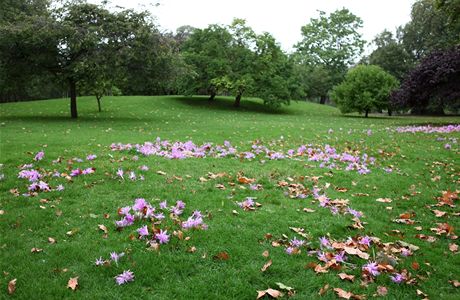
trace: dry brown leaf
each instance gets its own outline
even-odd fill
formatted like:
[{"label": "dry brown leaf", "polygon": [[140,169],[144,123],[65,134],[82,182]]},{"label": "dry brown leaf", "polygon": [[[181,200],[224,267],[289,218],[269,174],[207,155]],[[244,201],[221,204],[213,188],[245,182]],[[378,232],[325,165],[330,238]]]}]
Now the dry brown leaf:
[{"label": "dry brown leaf", "polygon": [[264,264],[264,265],[261,269],[262,272],[265,272],[272,264],[272,260],[269,260],[268,262]]},{"label": "dry brown leaf", "polygon": [[340,298],[346,299],[350,299],[351,298],[353,294],[350,292],[345,291],[345,290],[338,288],[334,288],[334,291],[338,294],[336,295]]},{"label": "dry brown leaf", "polygon": [[8,287],[8,294],[12,295],[15,292],[16,288],[16,284],[17,280],[16,278],[14,279],[10,281],[9,280]]},{"label": "dry brown leaf", "polygon": [[386,296],[388,292],[388,291],[387,287],[383,286],[378,286],[377,289],[377,294],[375,295],[382,296]]},{"label": "dry brown leaf", "polygon": [[194,246],[193,246],[189,248],[188,247],[187,252],[192,253],[194,253],[196,251],[196,247]]},{"label": "dry brown leaf", "polygon": [[70,278],[68,282],[67,287],[68,288],[73,289],[71,290],[75,291],[79,284],[78,283],[78,278],[80,277],[73,277],[75,278]]},{"label": "dry brown leaf", "polygon": [[420,266],[418,262],[412,262],[412,269],[417,270],[421,269],[420,268]]},{"label": "dry brown leaf", "polygon": [[417,289],[416,292],[416,293],[418,296],[422,296],[426,298],[428,298],[428,295],[421,291],[422,290]]},{"label": "dry brown leaf", "polygon": [[369,259],[369,254],[362,251],[356,248],[349,247],[345,246],[343,249],[347,254],[356,255],[361,258],[366,260]]},{"label": "dry brown leaf", "polygon": [[343,280],[349,280],[350,282],[354,282],[355,275],[354,277],[354,275],[350,275],[345,273],[339,273],[338,276]]},{"label": "dry brown leaf", "polygon": [[390,198],[380,198],[376,199],[377,202],[386,203],[391,203],[392,201],[392,199]]},{"label": "dry brown leaf", "polygon": [[434,209],[436,210],[432,210],[432,211],[435,215],[437,217],[442,217],[448,212],[438,210]]},{"label": "dry brown leaf", "polygon": [[5,211],[4,210],[0,210],[0,215],[4,215]]},{"label": "dry brown leaf", "polygon": [[278,298],[282,296],[282,293],[280,291],[269,288],[269,289],[262,291],[257,291],[258,295],[256,299],[259,299],[263,297],[268,294],[270,296],[273,298]]},{"label": "dry brown leaf", "polygon": [[103,231],[103,232],[107,234],[108,232],[108,230],[106,226],[102,224],[99,224],[98,227],[99,229]]},{"label": "dry brown leaf", "polygon": [[322,287],[318,293],[321,297],[323,295],[328,291],[329,287],[329,284],[326,284],[326,285]]},{"label": "dry brown leaf", "polygon": [[167,173],[160,170],[156,172],[158,175],[163,175],[161,176],[167,175]]},{"label": "dry brown leaf", "polygon": [[216,260],[223,260],[225,261],[229,259],[230,258],[228,253],[224,251],[222,252],[221,252],[214,256],[212,257]]},{"label": "dry brown leaf", "polygon": [[237,179],[239,183],[244,184],[250,184],[254,182],[256,180],[253,178],[248,178],[244,176],[240,177],[237,178]]},{"label": "dry brown leaf", "polygon": [[316,211],[315,210],[307,208],[304,208],[303,211],[308,213],[312,213]]},{"label": "dry brown leaf", "polygon": [[456,288],[460,286],[460,282],[457,280],[449,280],[449,284],[450,282],[455,288],[456,286]]},{"label": "dry brown leaf", "polygon": [[262,253],[262,256],[267,257],[265,258],[269,257],[269,252],[270,251],[266,250]]},{"label": "dry brown leaf", "polygon": [[54,238],[50,237],[48,237],[48,242],[51,244],[55,244],[56,242],[56,240]]},{"label": "dry brown leaf", "polygon": [[449,243],[449,250],[452,252],[457,252],[458,250],[458,245],[454,243]]},{"label": "dry brown leaf", "polygon": [[225,190],[227,188],[222,184],[216,184],[215,186],[216,188],[221,190]]},{"label": "dry brown leaf", "polygon": [[31,252],[34,253],[38,253],[43,251],[43,249],[34,247],[34,248],[31,249]]}]

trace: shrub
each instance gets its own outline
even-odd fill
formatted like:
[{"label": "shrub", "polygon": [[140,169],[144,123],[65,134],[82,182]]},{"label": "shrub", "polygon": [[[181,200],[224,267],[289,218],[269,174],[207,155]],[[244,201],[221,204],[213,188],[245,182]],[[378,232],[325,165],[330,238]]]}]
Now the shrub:
[{"label": "shrub", "polygon": [[398,87],[398,80],[378,66],[372,65],[360,65],[348,71],[343,82],[333,88],[331,95],[332,100],[335,102],[342,113],[358,112],[363,113],[364,111],[366,118],[371,110],[377,110],[388,109],[390,112],[389,101],[389,97],[391,92]]}]

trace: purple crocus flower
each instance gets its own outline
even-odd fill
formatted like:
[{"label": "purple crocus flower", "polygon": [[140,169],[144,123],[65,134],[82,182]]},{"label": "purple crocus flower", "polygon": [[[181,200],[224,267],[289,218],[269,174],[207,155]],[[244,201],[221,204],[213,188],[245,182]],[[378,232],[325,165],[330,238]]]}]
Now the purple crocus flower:
[{"label": "purple crocus flower", "polygon": [[338,253],[334,256],[334,259],[338,262],[344,262],[346,258],[345,255],[345,251],[340,251],[342,252]]},{"label": "purple crocus flower", "polygon": [[104,261],[101,256],[100,258],[96,259],[95,264],[96,266],[100,266],[104,264]]},{"label": "purple crocus flower", "polygon": [[179,200],[176,202],[176,207],[179,209],[183,210],[185,207],[185,203],[183,201]]},{"label": "purple crocus flower", "polygon": [[63,185],[61,184],[60,184],[54,189],[57,191],[63,191],[65,189]]},{"label": "purple crocus flower", "polygon": [[122,252],[118,254],[115,252],[111,252],[110,255],[110,259],[116,263],[117,264],[120,258],[124,256],[124,253]]},{"label": "purple crocus flower", "polygon": [[143,211],[144,209],[147,205],[148,204],[144,198],[137,198],[136,200],[135,198],[135,203],[132,208],[133,208],[134,211]]},{"label": "purple crocus flower", "polygon": [[123,174],[124,176],[124,171],[122,169],[118,169],[116,173],[117,176],[123,179],[124,179]]},{"label": "purple crocus flower", "polygon": [[355,217],[359,219],[361,216],[362,218],[362,213],[353,209],[349,208],[348,207],[348,212],[354,216]]},{"label": "purple crocus flower", "polygon": [[367,236],[365,236],[361,238],[358,242],[358,243],[362,245],[367,245],[365,246],[370,247],[371,241],[371,239]]},{"label": "purple crocus flower", "polygon": [[323,247],[330,248],[331,245],[329,240],[326,237],[322,236],[324,237],[319,238],[320,242],[320,246]]},{"label": "purple crocus flower", "polygon": [[125,271],[121,274],[117,275],[115,278],[117,284],[120,285],[130,282],[134,280],[134,274],[130,270],[126,270],[128,271]]},{"label": "purple crocus flower", "polygon": [[328,262],[328,260],[324,252],[320,251],[318,251],[317,254],[317,256],[319,260],[324,262]]},{"label": "purple crocus flower", "polygon": [[295,249],[294,247],[287,247],[285,251],[287,254],[292,255]]},{"label": "purple crocus flower", "polygon": [[402,274],[398,273],[396,273],[392,276],[390,276],[390,278],[393,282],[398,284],[402,283],[405,279],[405,278]]},{"label": "purple crocus flower", "polygon": [[369,263],[363,266],[362,269],[368,273],[373,276],[377,276],[381,273],[378,270],[378,266],[376,262],[369,262]]},{"label": "purple crocus flower", "polygon": [[290,243],[292,246],[298,248],[304,245],[305,243],[305,241],[297,239],[298,238],[295,238],[291,240]]},{"label": "purple crocus flower", "polygon": [[155,233],[155,237],[159,242],[161,244],[165,244],[169,242],[169,240],[170,236],[167,234],[167,230],[164,231],[160,229],[160,232],[156,234]]},{"label": "purple crocus flower", "polygon": [[160,210],[161,209],[166,209],[167,207],[167,201],[166,200],[164,201],[159,203]]},{"label": "purple crocus flower", "polygon": [[150,235],[149,234],[147,225],[145,225],[143,226],[138,229],[137,230],[138,234],[142,237]]},{"label": "purple crocus flower", "polygon": [[95,159],[96,158],[98,157],[94,154],[90,154],[85,158],[89,161],[91,161]]},{"label": "purple crocus flower", "polygon": [[45,155],[44,151],[42,151],[44,150],[40,151],[35,155],[34,159],[35,161],[39,161],[43,159]]}]

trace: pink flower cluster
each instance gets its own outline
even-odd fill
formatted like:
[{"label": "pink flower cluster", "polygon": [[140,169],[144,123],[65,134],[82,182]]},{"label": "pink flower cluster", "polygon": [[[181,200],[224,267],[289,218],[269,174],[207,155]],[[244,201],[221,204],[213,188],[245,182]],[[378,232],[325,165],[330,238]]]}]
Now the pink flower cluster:
[{"label": "pink flower cluster", "polygon": [[231,145],[230,141],[225,141],[223,145],[214,145],[211,143],[206,143],[202,145],[197,145],[191,141],[181,142],[180,141],[172,142],[158,138],[153,142],[146,142],[142,144],[131,144],[113,143],[110,147],[112,151],[134,151],[145,156],[157,156],[172,159],[203,158],[210,157],[217,158],[230,157],[242,159],[251,160],[258,158],[263,159],[275,160],[292,159],[296,160],[305,159],[311,161],[320,163],[319,168],[341,169],[342,164],[347,171],[355,170],[360,174],[366,174],[370,172],[369,165],[375,164],[375,158],[369,156],[358,152],[344,152],[340,153],[334,148],[329,145],[322,147],[310,145],[302,145],[295,150],[290,148],[288,151],[269,149],[272,148],[280,148],[277,142],[270,142],[267,146],[258,141],[252,143],[250,150],[239,152],[237,148]]},{"label": "pink flower cluster", "polygon": [[410,126],[398,127],[396,128],[396,132],[401,133],[419,133],[417,132],[426,133],[446,133],[459,132],[460,130],[460,124],[453,124],[449,125],[436,127],[433,127],[429,125],[423,126]]}]

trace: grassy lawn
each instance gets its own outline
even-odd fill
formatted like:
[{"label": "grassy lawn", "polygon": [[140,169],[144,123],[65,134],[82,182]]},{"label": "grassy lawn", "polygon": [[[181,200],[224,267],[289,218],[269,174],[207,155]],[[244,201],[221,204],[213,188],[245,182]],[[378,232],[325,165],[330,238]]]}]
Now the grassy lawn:
[{"label": "grassy lawn", "polygon": [[[337,299],[336,287],[371,299],[379,287],[387,287],[387,299],[424,298],[416,295],[418,289],[433,299],[458,299],[459,291],[450,281],[460,280],[460,259],[454,245],[460,229],[458,200],[452,198],[455,206],[435,206],[444,192],[459,190],[460,167],[458,140],[460,133],[399,133],[394,130],[399,126],[460,124],[459,117],[428,117],[342,116],[335,108],[308,103],[295,103],[279,111],[270,111],[255,101],[243,101],[241,110],[233,110],[231,99],[221,98],[211,104],[201,97],[106,97],[102,99],[103,113],[97,113],[96,99],[86,97],[78,98],[79,120],[70,120],[67,99],[1,104],[1,144],[0,161],[5,178],[0,183],[0,298],[41,299],[125,299],[130,297],[164,299],[255,299],[258,291],[274,288],[288,294],[276,284],[280,282],[294,289],[296,299],[319,298],[320,289],[329,284],[321,299]],[[134,225],[117,230],[118,208],[133,205],[135,198],[144,198],[156,208],[165,199],[171,207],[179,199],[187,203],[180,220],[187,219],[195,209],[201,211],[208,230],[185,230],[168,215],[155,228],[167,229],[171,235],[168,243],[149,247],[136,231],[142,224],[151,226],[152,222],[136,220]],[[145,156],[133,150],[111,151],[110,144],[155,142],[157,137],[171,142],[192,140],[197,146],[209,142],[214,146],[230,142],[239,154],[220,158],[210,154],[203,158],[171,159],[159,156]],[[345,170],[347,164],[340,162],[330,168],[304,155],[295,155],[300,145],[309,145],[313,149],[326,151],[328,144],[340,154],[346,152],[362,158],[364,153],[376,161],[367,165],[368,175]],[[357,248],[370,256],[367,260],[347,252],[347,260],[320,271],[327,264],[318,260],[317,251],[338,253],[337,247],[320,246],[320,237],[341,243],[351,236]],[[39,192],[35,197],[26,197],[29,180],[17,178],[21,165],[31,163],[42,174],[50,173],[42,179],[53,188],[61,183],[64,191]],[[253,144],[286,154],[292,148],[294,155],[272,161],[263,153],[252,159],[244,159],[242,152],[250,151]],[[134,273],[134,281],[120,286],[116,284],[114,277],[127,269]],[[371,261],[380,263],[379,276],[363,275],[362,266]],[[75,169],[95,168],[94,173],[66,179],[61,175]],[[261,206],[251,210],[243,210],[235,203],[243,201],[252,196]],[[404,257],[396,241],[403,241],[419,248]],[[290,255],[285,251],[294,237],[306,241]],[[319,205],[326,194],[329,199],[349,199],[348,203]],[[390,277],[394,272],[406,274],[405,283],[394,284]],[[126,253],[117,263],[108,261],[111,252]],[[67,288],[68,279],[77,277],[79,285],[75,291]],[[16,277],[16,291],[8,297],[7,286]],[[252,179],[263,188],[255,190],[243,181]],[[354,275],[354,282],[340,279],[338,273]],[[446,232],[430,230],[438,227],[437,223],[448,224]],[[371,237],[372,241],[369,247],[359,243],[363,237]],[[34,162],[34,155],[42,149],[46,157]],[[103,266],[95,266],[95,260],[100,257],[107,261]],[[363,216],[353,219],[350,209],[361,212]],[[127,178],[130,171],[135,171],[136,181]],[[124,171],[124,180],[115,174],[120,168]],[[270,260],[272,264],[262,273],[261,268]],[[85,160],[90,153],[98,156],[93,160]],[[298,191],[306,197],[291,198]],[[301,235],[290,228],[304,229]],[[105,225],[106,235],[98,226]],[[61,177],[51,177],[56,170]],[[225,173],[213,178],[209,174]],[[138,170],[144,164],[149,170]],[[52,163],[61,156],[61,163]],[[357,223],[364,228],[352,228]]]}]

